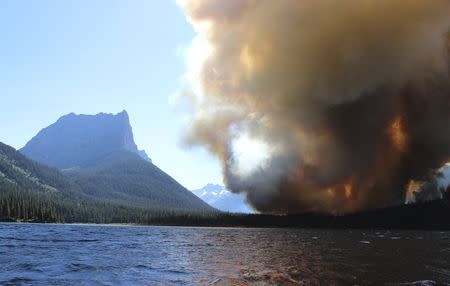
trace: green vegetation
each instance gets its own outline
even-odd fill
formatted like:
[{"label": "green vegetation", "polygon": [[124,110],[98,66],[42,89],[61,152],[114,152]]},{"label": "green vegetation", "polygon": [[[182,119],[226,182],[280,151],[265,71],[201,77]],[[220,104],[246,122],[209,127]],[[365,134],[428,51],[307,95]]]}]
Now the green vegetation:
[{"label": "green vegetation", "polygon": [[0,143],[0,220],[7,221],[66,222],[109,223],[148,223],[170,217],[208,216],[216,211],[183,188],[174,180],[150,163],[143,160],[136,155],[125,152],[118,153],[107,157],[95,167],[85,169],[65,171],[69,176],[65,175],[58,170],[30,160],[10,146]]},{"label": "green vegetation", "polygon": [[[125,207],[152,210],[163,208],[168,209],[199,211],[214,211],[214,209],[197,197],[152,163],[143,150],[139,150],[134,141],[132,130],[127,112],[124,111],[115,115],[102,113],[95,115],[77,115],[73,113],[63,116],[54,123],[43,129],[26,144],[19,152],[6,145],[0,145],[0,153],[6,163],[3,169],[8,173],[5,177],[17,183],[26,190],[39,191],[45,193],[58,193],[67,198],[78,201],[99,202],[106,202],[112,205],[121,205]],[[28,158],[52,167],[59,168],[59,170],[44,166],[32,161]]]},{"label": "green vegetation", "polygon": [[161,222],[174,222],[184,217],[188,218],[193,217],[207,217],[215,214],[213,212],[207,213],[195,212],[187,210],[172,209],[145,209],[123,206],[116,204],[95,201],[91,202],[87,201],[77,201],[61,197],[60,195],[39,193],[19,189],[12,185],[8,186],[2,185],[0,188],[0,221],[52,222],[81,223],[128,223],[151,224]]},{"label": "green vegetation", "polygon": [[[149,168],[145,161],[126,155],[107,157],[99,166],[86,169],[65,171],[69,177],[56,170],[29,160],[9,146],[0,143],[0,221],[103,223],[131,223],[149,225],[218,226],[273,227],[318,227],[341,228],[391,228],[450,229],[450,190],[447,190],[445,199],[419,204],[402,206],[343,216],[335,216],[316,214],[307,214],[292,216],[262,215],[243,215],[219,212],[211,208],[183,208],[183,204],[176,200],[170,201],[170,196],[164,196],[164,191],[159,193],[154,189],[146,187],[151,181],[143,175],[147,172],[154,171],[153,177],[157,177],[159,169]],[[158,194],[155,198],[145,196],[141,198],[153,203],[132,206],[133,199],[140,196],[140,192],[146,196],[146,192]],[[113,191],[113,196],[109,197],[99,191],[98,185]],[[157,208],[158,201],[167,204],[172,203],[173,207]],[[123,199],[125,194],[131,194],[129,198]],[[140,186],[139,181],[146,182]],[[168,175],[163,174],[164,179]]]},{"label": "green vegetation", "polygon": [[126,206],[135,207],[156,209],[162,206],[171,209],[188,209],[196,211],[211,211],[213,209],[153,164],[144,160],[134,153],[124,151],[120,152],[114,152],[98,161],[94,166],[67,170],[63,172],[79,187],[80,194],[90,199],[96,199]]},{"label": "green vegetation", "polygon": [[208,226],[272,227],[345,228],[388,228],[411,229],[433,229],[450,230],[450,201],[446,199],[415,205],[408,205],[343,216],[335,216],[316,214],[309,214],[286,216],[251,214],[233,214],[214,211],[196,212],[191,210],[169,209],[150,209],[136,208],[108,203],[82,201],[78,202],[68,199],[64,199],[57,195],[25,191],[16,189],[12,185],[8,190],[2,185],[0,195],[0,221],[52,222],[81,223],[120,223],[148,225]]},{"label": "green vegetation", "polygon": [[72,196],[76,188],[62,173],[57,170],[30,160],[18,152],[13,148],[0,142],[0,187],[4,184],[12,184],[21,189],[30,190],[43,193],[59,193]]}]

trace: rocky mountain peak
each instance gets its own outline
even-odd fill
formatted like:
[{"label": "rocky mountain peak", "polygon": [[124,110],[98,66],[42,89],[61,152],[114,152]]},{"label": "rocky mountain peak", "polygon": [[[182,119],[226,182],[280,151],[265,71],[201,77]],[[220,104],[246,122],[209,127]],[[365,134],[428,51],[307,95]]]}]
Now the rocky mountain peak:
[{"label": "rocky mountain peak", "polygon": [[145,151],[138,149],[135,143],[127,111],[123,110],[122,112],[115,114],[101,113],[94,115],[88,115],[71,113],[61,117],[53,124],[43,129],[19,151],[32,159],[50,166],[62,169],[85,166],[94,163],[100,158],[111,153],[119,151],[127,151],[138,154],[143,159],[150,161]]}]

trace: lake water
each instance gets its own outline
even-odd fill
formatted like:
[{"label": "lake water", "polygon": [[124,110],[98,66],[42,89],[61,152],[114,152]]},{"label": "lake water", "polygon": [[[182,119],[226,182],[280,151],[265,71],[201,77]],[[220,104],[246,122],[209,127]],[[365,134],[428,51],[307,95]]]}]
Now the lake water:
[{"label": "lake water", "polygon": [[0,285],[7,285],[450,285],[450,232],[395,231],[286,229],[205,228],[108,226],[88,225],[21,224],[0,223]]}]

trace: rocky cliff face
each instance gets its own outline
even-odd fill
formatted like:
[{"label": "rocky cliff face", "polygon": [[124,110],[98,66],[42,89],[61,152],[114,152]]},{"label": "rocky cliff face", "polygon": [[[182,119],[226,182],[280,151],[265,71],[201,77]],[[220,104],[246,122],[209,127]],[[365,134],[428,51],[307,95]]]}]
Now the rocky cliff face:
[{"label": "rocky cliff face", "polygon": [[115,115],[111,114],[100,113],[96,115],[78,115],[71,113],[60,118],[53,124],[43,129],[22,148],[20,152],[34,160],[50,166],[62,169],[77,167],[85,167],[96,163],[96,161],[111,153],[119,151],[127,151],[138,154],[141,158],[150,161],[144,150],[138,150],[134,140],[132,130],[127,112],[123,111]]}]

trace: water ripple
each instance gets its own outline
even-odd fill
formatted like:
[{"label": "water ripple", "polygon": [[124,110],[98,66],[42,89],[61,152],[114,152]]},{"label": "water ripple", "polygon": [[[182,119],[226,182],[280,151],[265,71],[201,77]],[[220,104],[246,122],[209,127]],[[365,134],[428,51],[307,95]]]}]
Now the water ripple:
[{"label": "water ripple", "polygon": [[0,285],[223,285],[445,285],[450,279],[448,259],[450,255],[450,232],[327,230],[209,228],[96,226],[88,225],[14,224],[0,224]]}]

